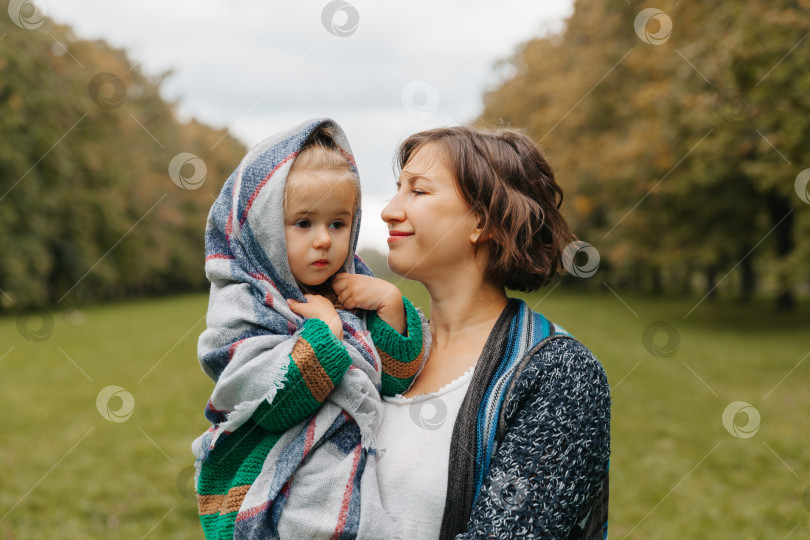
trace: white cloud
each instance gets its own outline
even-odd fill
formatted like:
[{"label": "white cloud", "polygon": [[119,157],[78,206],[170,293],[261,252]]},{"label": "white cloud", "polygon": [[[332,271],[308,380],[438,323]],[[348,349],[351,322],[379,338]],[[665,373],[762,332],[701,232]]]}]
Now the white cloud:
[{"label": "white cloud", "polygon": [[[386,198],[393,196],[392,158],[397,142],[417,130],[473,120],[481,111],[483,92],[497,80],[493,63],[511,55],[519,44],[550,29],[559,29],[573,8],[573,1],[504,0],[500,2],[448,0],[439,3],[426,0],[392,1],[350,0],[360,17],[356,32],[346,37],[333,36],[323,27],[320,16],[327,0],[316,2],[233,0],[115,1],[75,0],[65,4],[46,0],[46,12],[57,22],[70,24],[79,37],[100,38],[125,49],[147,74],[173,69],[162,90],[167,99],[180,99],[180,114],[228,129],[250,146],[271,134],[313,117],[332,116],[346,131],[354,151],[362,179],[364,216],[360,244],[387,251],[385,228],[378,216]],[[439,97],[436,109],[424,118],[410,113],[402,99],[403,88],[416,79],[434,86]],[[430,106],[426,94],[418,94],[416,104]]]}]

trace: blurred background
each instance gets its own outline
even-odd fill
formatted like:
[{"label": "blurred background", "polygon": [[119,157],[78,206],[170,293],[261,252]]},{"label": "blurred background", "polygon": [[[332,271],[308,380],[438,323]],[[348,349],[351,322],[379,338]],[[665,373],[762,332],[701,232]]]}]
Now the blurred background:
[{"label": "blurred background", "polygon": [[247,150],[265,137],[313,117],[331,116],[345,129],[356,155],[363,189],[360,256],[429,314],[429,298],[422,286],[391,274],[386,265],[386,228],[378,213],[395,192],[392,159],[397,143],[412,133],[437,126],[463,124],[524,128],[547,154],[565,192],[564,210],[579,239],[565,255],[567,274],[534,295],[511,292],[585,342],[605,366],[613,396],[610,529],[611,538],[810,538],[809,392],[810,311],[810,1],[641,2],[628,0],[463,2],[277,1],[132,2],[0,0],[0,408],[8,412],[0,444],[0,538],[199,538],[190,443],[208,427],[201,411],[214,384],[201,372],[195,352],[208,305],[203,232],[210,205]]}]

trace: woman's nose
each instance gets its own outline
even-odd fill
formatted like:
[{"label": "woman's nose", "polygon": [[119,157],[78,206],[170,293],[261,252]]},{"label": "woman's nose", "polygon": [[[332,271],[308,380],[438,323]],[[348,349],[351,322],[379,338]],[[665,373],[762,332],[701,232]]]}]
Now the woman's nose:
[{"label": "woman's nose", "polygon": [[399,195],[397,193],[382,210],[380,215],[383,221],[387,223],[394,221],[404,221],[405,217],[404,207],[401,204]]}]

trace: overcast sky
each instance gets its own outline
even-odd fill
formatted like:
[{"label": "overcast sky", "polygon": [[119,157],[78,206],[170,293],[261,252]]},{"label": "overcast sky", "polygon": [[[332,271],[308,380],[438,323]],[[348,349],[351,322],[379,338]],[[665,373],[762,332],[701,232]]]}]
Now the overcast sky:
[{"label": "overcast sky", "polygon": [[[127,50],[144,71],[153,75],[172,68],[173,74],[164,82],[163,95],[177,101],[182,118],[193,116],[215,127],[224,127],[250,147],[267,136],[314,117],[326,116],[335,119],[346,131],[358,162],[363,189],[363,217],[359,243],[387,253],[387,229],[378,214],[395,190],[391,159],[399,140],[414,132],[442,125],[470,122],[482,111],[482,94],[500,80],[495,63],[510,56],[521,42],[561,28],[573,8],[573,0],[505,0],[494,2],[447,0],[443,2],[420,0],[375,2],[367,0],[336,1],[156,0],[123,1],[75,0],[60,3],[45,0],[44,12],[58,22],[70,24],[79,37],[100,38]],[[226,179],[206,179],[221,183]]]}]

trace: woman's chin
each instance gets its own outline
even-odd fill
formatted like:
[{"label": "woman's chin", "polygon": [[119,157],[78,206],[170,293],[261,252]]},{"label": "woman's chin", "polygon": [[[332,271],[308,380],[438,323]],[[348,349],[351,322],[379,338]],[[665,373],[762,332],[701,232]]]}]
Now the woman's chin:
[{"label": "woman's chin", "polygon": [[387,263],[390,270],[401,277],[406,277],[409,279],[416,279],[410,275],[413,269],[411,265],[405,264],[404,265],[404,261],[397,260],[401,258],[389,252]]}]

